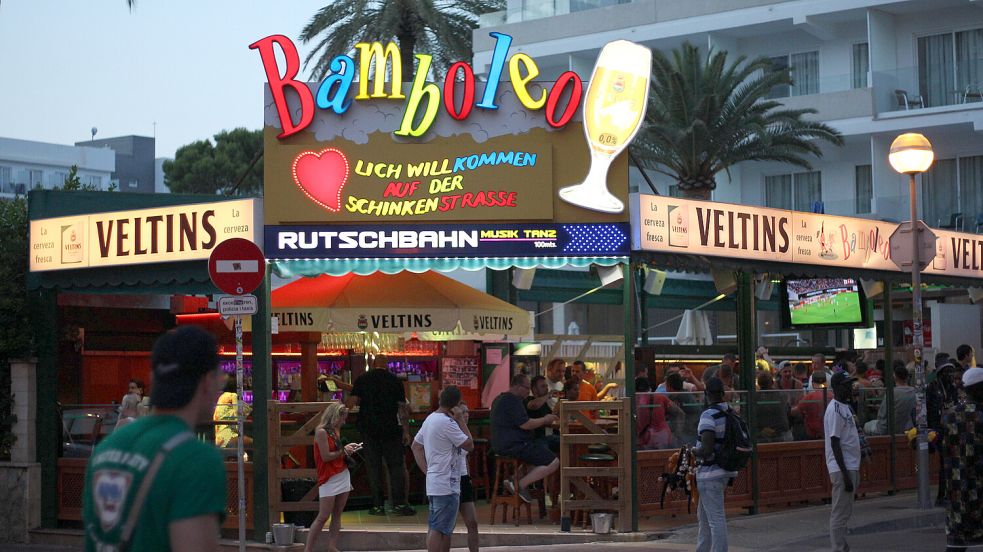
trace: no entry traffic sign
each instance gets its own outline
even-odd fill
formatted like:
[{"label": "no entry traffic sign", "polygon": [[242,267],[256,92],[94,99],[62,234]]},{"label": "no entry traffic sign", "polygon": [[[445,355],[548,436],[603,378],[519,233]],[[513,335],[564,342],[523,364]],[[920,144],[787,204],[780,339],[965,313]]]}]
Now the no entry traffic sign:
[{"label": "no entry traffic sign", "polygon": [[232,238],[222,242],[214,248],[210,255],[208,265],[210,278],[217,288],[230,295],[241,295],[250,293],[257,288],[264,278],[266,262],[262,250],[251,241],[241,238]]}]

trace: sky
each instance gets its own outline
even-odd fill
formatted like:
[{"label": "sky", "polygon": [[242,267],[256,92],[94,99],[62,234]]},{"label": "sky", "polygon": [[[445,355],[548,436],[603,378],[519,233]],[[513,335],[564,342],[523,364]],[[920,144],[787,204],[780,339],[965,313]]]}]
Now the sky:
[{"label": "sky", "polygon": [[92,126],[98,128],[96,139],[127,135],[156,136],[156,157],[173,157],[178,147],[239,126],[255,130],[262,127],[264,73],[259,54],[248,45],[270,34],[284,34],[296,42],[302,60],[311,49],[298,42],[300,31],[318,9],[332,0],[138,0],[131,12],[124,0],[2,0],[0,7],[0,123],[0,137],[66,144],[90,139]]}]

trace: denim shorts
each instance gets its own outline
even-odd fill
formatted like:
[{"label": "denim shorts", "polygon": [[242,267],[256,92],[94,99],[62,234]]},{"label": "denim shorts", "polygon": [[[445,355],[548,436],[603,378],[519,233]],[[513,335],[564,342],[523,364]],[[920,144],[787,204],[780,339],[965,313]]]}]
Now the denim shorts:
[{"label": "denim shorts", "polygon": [[430,529],[437,531],[443,535],[448,535],[452,534],[456,523],[460,502],[460,494],[451,494],[449,495],[428,495],[429,507],[429,513],[428,524]]}]

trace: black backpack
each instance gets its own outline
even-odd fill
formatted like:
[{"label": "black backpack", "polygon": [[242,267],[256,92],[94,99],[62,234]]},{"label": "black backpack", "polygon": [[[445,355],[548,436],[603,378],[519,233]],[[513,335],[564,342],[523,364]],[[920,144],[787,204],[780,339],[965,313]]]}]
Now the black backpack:
[{"label": "black backpack", "polygon": [[714,419],[726,418],[725,434],[723,440],[715,454],[713,463],[728,471],[738,471],[746,467],[753,451],[750,440],[748,426],[744,419],[731,409],[725,410],[719,407],[713,406],[718,412],[713,415]]}]

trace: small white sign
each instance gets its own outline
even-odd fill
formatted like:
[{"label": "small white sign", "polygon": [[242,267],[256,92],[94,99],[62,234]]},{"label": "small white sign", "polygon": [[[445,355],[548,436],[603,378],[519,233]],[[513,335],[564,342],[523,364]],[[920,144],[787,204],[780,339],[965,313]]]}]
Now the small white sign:
[{"label": "small white sign", "polygon": [[243,295],[241,296],[224,296],[219,299],[218,304],[218,311],[223,316],[252,315],[258,313],[258,301],[256,296],[252,295]]}]

